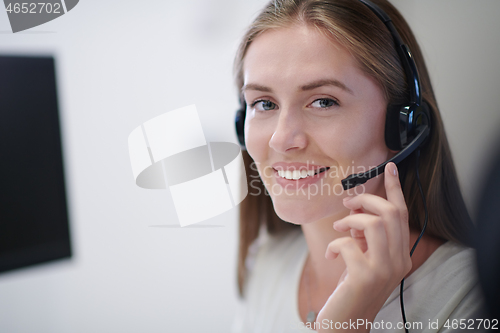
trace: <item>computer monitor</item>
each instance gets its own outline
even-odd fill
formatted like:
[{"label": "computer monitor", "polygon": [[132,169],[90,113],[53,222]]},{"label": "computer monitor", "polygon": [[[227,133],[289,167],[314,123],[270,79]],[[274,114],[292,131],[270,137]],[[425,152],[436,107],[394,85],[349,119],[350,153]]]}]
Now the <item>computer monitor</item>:
[{"label": "computer monitor", "polygon": [[23,267],[63,258],[71,257],[71,247],[60,126],[54,57],[0,56],[0,273]]}]

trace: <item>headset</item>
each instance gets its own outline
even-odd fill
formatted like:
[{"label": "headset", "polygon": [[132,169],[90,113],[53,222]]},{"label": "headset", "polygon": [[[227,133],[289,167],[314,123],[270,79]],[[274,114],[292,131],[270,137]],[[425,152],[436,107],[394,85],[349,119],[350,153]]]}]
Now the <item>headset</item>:
[{"label": "headset", "polygon": [[[368,0],[358,0],[369,8],[387,27],[393,38],[395,47],[405,73],[409,92],[409,101],[401,105],[389,105],[387,108],[385,128],[385,143],[388,148],[395,151],[399,151],[394,157],[365,172],[351,175],[341,181],[344,191],[360,185],[384,172],[386,164],[393,162],[397,165],[416,150],[416,173],[419,189],[422,197],[425,213],[425,221],[421,232],[410,252],[411,257],[426,228],[428,219],[428,212],[425,198],[421,184],[418,169],[420,150],[429,137],[431,128],[431,118],[429,108],[422,96],[419,74],[413,56],[408,46],[404,44],[388,15],[375,4]],[[246,104],[242,96],[240,99],[240,109],[236,112],[235,123],[237,136],[241,148],[245,150],[244,124],[246,113]],[[405,331],[408,332],[403,300],[404,277],[400,285],[400,302],[403,321],[405,325]]]},{"label": "headset", "polygon": [[[425,143],[430,133],[431,119],[428,106],[422,98],[420,84],[420,80],[414,59],[409,49],[403,42],[388,15],[384,12],[375,4],[368,0],[359,0],[374,12],[384,23],[393,36],[395,47],[401,61],[406,76],[409,92],[409,98],[408,102],[402,105],[389,105],[387,109],[385,128],[385,141],[388,148],[395,151],[399,151],[394,157],[363,173],[353,174],[341,181],[344,191],[359,185],[360,185],[384,172],[386,164],[392,162],[398,164]],[[236,112],[235,123],[236,131],[239,143],[242,150],[246,150],[245,144],[244,127],[246,112],[246,104],[243,98],[240,96],[240,109]]]}]

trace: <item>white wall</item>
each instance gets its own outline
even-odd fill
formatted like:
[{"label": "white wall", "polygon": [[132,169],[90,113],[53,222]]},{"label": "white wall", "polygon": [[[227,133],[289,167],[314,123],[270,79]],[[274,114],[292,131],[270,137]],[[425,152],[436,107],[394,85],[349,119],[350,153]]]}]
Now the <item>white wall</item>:
[{"label": "white wall", "polygon": [[[25,32],[11,34],[6,12],[0,8],[0,54],[56,54],[74,257],[70,260],[56,262],[0,275],[0,332],[60,333],[79,332],[228,332],[236,300],[236,259],[237,211],[233,210],[203,223],[196,228],[157,227],[177,224],[177,217],[168,191],[143,190],[134,185],[128,154],[127,137],[132,129],[155,116],[185,105],[196,103],[208,141],[236,141],[233,126],[233,118],[237,105],[231,70],[238,37],[265,0],[102,1],[82,0],[71,12],[58,19]],[[468,204],[471,208],[477,186],[475,181],[485,164],[486,149],[496,134],[495,127],[500,125],[500,107],[496,104],[500,80],[500,47],[498,41],[500,2],[496,0],[393,0],[412,26],[424,50]]]}]

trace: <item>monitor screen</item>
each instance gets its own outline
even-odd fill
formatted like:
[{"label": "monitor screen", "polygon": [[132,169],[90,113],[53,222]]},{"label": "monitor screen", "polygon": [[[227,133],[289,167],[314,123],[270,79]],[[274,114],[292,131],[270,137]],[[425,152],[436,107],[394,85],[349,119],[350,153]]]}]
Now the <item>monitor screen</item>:
[{"label": "monitor screen", "polygon": [[36,57],[0,56],[0,272],[2,272],[71,256],[71,249],[61,140],[55,69],[55,63],[53,57]]}]

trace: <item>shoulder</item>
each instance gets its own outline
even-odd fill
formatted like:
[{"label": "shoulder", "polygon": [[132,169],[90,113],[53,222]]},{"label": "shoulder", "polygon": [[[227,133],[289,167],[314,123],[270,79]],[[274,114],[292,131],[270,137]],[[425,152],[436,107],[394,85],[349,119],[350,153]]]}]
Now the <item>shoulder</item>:
[{"label": "shoulder", "polygon": [[418,269],[407,279],[408,285],[417,284],[422,280],[431,281],[433,286],[438,286],[447,290],[462,286],[470,288],[478,282],[476,270],[475,250],[450,241],[448,241],[439,247],[426,261],[422,266]]},{"label": "shoulder", "polygon": [[280,234],[274,235],[269,234],[264,227],[262,227],[256,240],[250,245],[245,264],[250,275],[256,268],[257,262],[261,266],[267,264],[275,263],[278,259],[282,258],[285,253],[289,252],[291,248],[294,249],[303,250],[307,246],[301,229],[287,231]]},{"label": "shoulder", "polygon": [[303,245],[306,245],[302,230],[298,229],[289,231],[276,235],[267,235],[262,243],[261,250],[260,248],[259,253],[260,257],[274,257],[281,258],[283,254],[295,249],[299,250],[303,249]]},{"label": "shoulder", "polygon": [[272,277],[279,278],[279,274],[286,267],[291,268],[297,265],[298,261],[307,251],[307,244],[300,228],[275,235],[271,235],[262,227],[257,238],[251,245],[245,263],[247,270],[247,275],[245,279],[244,294],[248,291],[255,290],[256,285],[261,284],[263,278],[267,280]]},{"label": "shoulder", "polygon": [[233,332],[285,332],[292,322],[296,301],[296,291],[299,274],[307,253],[307,244],[300,228],[276,236],[265,234],[261,235],[254,243],[252,251],[252,258],[248,263],[250,267],[244,289],[244,298],[241,303],[233,324]]},{"label": "shoulder", "polygon": [[476,272],[476,267],[475,250],[471,248],[467,247],[448,241],[439,248],[433,253],[422,267],[421,271],[418,270],[407,280],[411,283],[418,284],[420,280],[426,281],[430,284],[426,287],[431,291],[441,295],[446,294],[455,295],[458,299],[458,295],[464,296],[478,284],[478,280]]},{"label": "shoulder", "polygon": [[477,275],[476,254],[474,249],[457,244],[450,241],[442,245],[434,258],[430,257],[429,267],[427,277],[423,277],[427,285],[418,287],[427,296],[426,306],[436,310],[433,314],[433,321],[439,324],[439,332],[453,332],[454,328],[448,324],[454,320],[463,321],[484,318],[484,298]]},{"label": "shoulder", "polygon": [[[475,250],[449,241],[442,245],[411,275],[404,282],[404,300],[405,310],[408,321],[422,323],[425,327],[430,323],[438,322],[438,329],[424,332],[445,332],[444,326],[447,320],[460,317],[460,319],[478,318],[482,314],[483,306],[483,299],[476,273]],[[385,319],[395,322],[400,321],[399,285],[391,295],[377,316],[378,320]]]},{"label": "shoulder", "polygon": [[307,251],[307,244],[300,228],[298,229],[285,232],[281,234],[275,235],[264,234],[262,238],[256,242],[249,265],[249,280],[257,280],[264,275],[266,280],[273,278],[279,278],[282,273],[287,270],[294,269],[297,265],[300,259]]},{"label": "shoulder", "polygon": [[444,306],[445,299],[449,296],[453,296],[457,302],[460,297],[462,298],[478,284],[476,271],[475,250],[450,241],[442,245],[427,259],[425,263],[410,276],[405,282],[410,287],[417,289],[426,294],[440,296],[434,298],[442,298],[438,301]]}]

